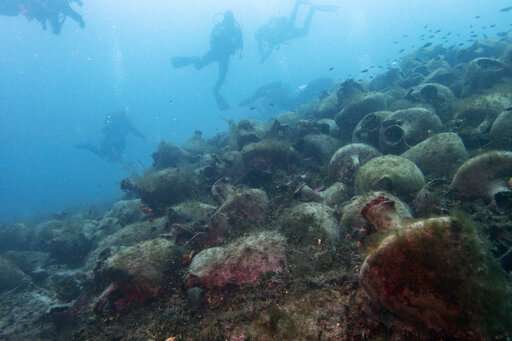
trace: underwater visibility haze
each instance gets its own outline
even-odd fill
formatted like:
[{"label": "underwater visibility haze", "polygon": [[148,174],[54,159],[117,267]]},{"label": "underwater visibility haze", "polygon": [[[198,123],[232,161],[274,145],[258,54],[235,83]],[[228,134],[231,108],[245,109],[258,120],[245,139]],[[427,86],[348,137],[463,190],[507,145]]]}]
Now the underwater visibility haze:
[{"label": "underwater visibility haze", "polygon": [[0,340],[508,340],[512,338],[512,17],[512,1],[442,0],[343,1],[339,0],[175,0],[0,0]]}]

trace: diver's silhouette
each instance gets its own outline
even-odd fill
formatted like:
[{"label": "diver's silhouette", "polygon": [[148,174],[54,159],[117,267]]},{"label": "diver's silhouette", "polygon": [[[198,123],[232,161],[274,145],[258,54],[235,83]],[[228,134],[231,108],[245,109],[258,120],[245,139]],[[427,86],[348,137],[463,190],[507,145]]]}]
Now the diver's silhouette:
[{"label": "diver's silhouette", "polygon": [[309,33],[314,15],[317,11],[333,12],[337,10],[337,6],[329,6],[331,5],[321,6],[315,5],[311,6],[306,16],[304,23],[302,27],[297,27],[297,18],[301,5],[305,5],[309,4],[309,1],[301,0],[297,0],[295,4],[294,8],[290,17],[277,17],[271,19],[257,31],[255,36],[258,46],[258,51],[260,55],[260,61],[263,62],[269,58],[273,51],[277,49],[283,44],[291,40],[305,36]]},{"label": "diver's silhouette", "polygon": [[82,4],[81,0],[1,0],[0,5],[0,15],[9,16],[25,16],[29,20],[35,20],[40,23],[41,26],[45,31],[49,22],[54,34],[59,34],[61,31],[64,23],[68,17],[78,23],[82,28],[85,27],[85,23],[81,15],[72,8],[70,4],[75,3],[81,6]]},{"label": "diver's silhouette", "polygon": [[76,148],[89,151],[101,158],[111,162],[123,162],[123,154],[126,148],[127,135],[132,135],[145,140],[145,136],[133,126],[124,111],[119,111],[107,115],[105,118],[104,126],[102,130],[102,138],[99,145],[87,144],[79,144],[75,146]]},{"label": "diver's silhouette", "polygon": [[173,67],[178,68],[192,65],[199,70],[214,62],[218,63],[219,71],[217,80],[213,90],[214,95],[218,105],[221,110],[227,110],[229,106],[220,93],[220,90],[225,81],[229,67],[230,57],[243,48],[243,42],[242,33],[240,27],[231,11],[226,11],[222,22],[218,23],[214,28],[210,37],[210,48],[208,52],[201,57],[176,57],[172,59]]}]

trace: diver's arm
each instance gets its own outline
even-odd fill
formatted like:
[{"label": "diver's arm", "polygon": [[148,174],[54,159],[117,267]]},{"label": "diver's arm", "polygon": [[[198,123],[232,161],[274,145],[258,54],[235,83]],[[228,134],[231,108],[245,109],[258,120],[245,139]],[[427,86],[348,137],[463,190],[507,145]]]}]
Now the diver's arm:
[{"label": "diver's arm", "polygon": [[129,127],[129,132],[133,135],[137,137],[142,139],[146,139],[145,135],[142,134],[139,130],[135,128],[131,125]]}]

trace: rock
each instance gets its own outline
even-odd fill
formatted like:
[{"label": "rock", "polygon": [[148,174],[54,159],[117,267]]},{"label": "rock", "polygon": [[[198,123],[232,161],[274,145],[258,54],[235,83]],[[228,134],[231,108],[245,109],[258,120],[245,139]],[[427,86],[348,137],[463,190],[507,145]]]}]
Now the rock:
[{"label": "rock", "polygon": [[395,194],[405,199],[412,199],[421,189],[425,184],[424,176],[419,168],[412,162],[402,157],[390,155],[375,158],[369,161],[360,168],[356,176],[356,193],[363,194],[371,191],[380,190],[384,190]]},{"label": "rock", "polygon": [[406,221],[413,218],[409,207],[398,198],[386,192],[372,192],[364,195],[354,197],[351,202],[344,206],[342,210],[341,226],[343,233],[358,241],[363,241],[369,236],[377,232],[389,231],[398,228]]},{"label": "rock", "polygon": [[106,213],[104,217],[113,218],[117,219],[120,225],[123,226],[139,221],[143,220],[145,218],[145,214],[142,209],[142,201],[139,199],[135,199],[133,200],[122,200],[115,203],[110,210]]},{"label": "rock", "polygon": [[320,101],[317,107],[315,116],[318,118],[331,118],[339,111],[340,105],[338,101],[338,97],[336,93],[331,93]]},{"label": "rock", "polygon": [[362,118],[355,128],[353,132],[352,141],[354,143],[361,143],[370,145],[376,148],[379,148],[380,129],[384,120],[393,113],[389,111],[380,111],[368,114]]},{"label": "rock", "polygon": [[503,78],[512,76],[511,70],[508,66],[497,59],[483,57],[481,58],[477,58],[473,60],[467,65],[464,77],[464,81],[463,94],[466,96],[471,94],[477,91],[490,88],[500,82]]},{"label": "rock", "polygon": [[128,225],[115,233],[106,237],[99,242],[97,246],[89,256],[87,260],[85,268],[88,270],[94,269],[98,263],[109,257],[123,247],[132,246],[139,243],[159,237],[159,236],[170,232],[168,227],[166,218],[161,218],[151,221],[141,222]]},{"label": "rock", "polygon": [[187,287],[193,287],[198,286],[209,289],[216,288],[220,288],[231,285],[256,284],[266,273],[279,273],[283,271],[286,263],[286,243],[285,238],[276,232],[260,232],[237,240],[223,247],[216,247],[207,249],[202,251],[194,257],[188,271],[187,278]]},{"label": "rock", "polygon": [[32,243],[33,231],[24,224],[19,223],[17,224],[12,224],[0,225],[0,251],[17,250],[24,250],[29,249]]},{"label": "rock", "polygon": [[399,154],[403,152],[409,147],[411,147],[424,140],[433,134],[441,131],[442,127],[442,123],[438,116],[431,111],[421,108],[409,108],[411,109],[400,110],[395,112],[383,121],[381,126],[379,143],[381,151],[388,153],[394,153]]},{"label": "rock", "polygon": [[[352,79],[348,79],[341,84],[338,89],[337,92],[338,103],[343,107],[347,106],[351,103],[355,102],[359,100],[365,96],[366,91],[362,85]],[[338,108],[337,112],[340,110]]]},{"label": "rock", "polygon": [[230,133],[231,145],[234,149],[239,150],[252,143],[256,143],[261,141],[263,134],[263,130],[261,126],[256,122],[249,120],[243,120],[236,124],[230,121]]},{"label": "rock", "polygon": [[305,156],[310,157],[323,164],[324,163],[328,162],[331,157],[341,144],[339,140],[328,135],[322,134],[310,134],[305,136],[301,142],[299,149]]},{"label": "rock", "polygon": [[269,200],[267,195],[264,191],[257,189],[248,189],[244,190],[237,190],[228,196],[224,202],[215,213],[211,219],[209,229],[221,234],[232,232],[236,232],[245,231],[262,226],[266,221],[269,208]]},{"label": "rock", "polygon": [[118,219],[116,218],[106,216],[99,221],[97,223],[94,227],[94,229],[84,229],[84,233],[86,236],[88,238],[96,243],[97,243],[106,237],[118,231],[123,228]]},{"label": "rock", "polygon": [[191,172],[181,169],[173,168],[169,168],[158,171],[152,171],[137,179],[132,185],[130,190],[138,195],[145,204],[155,211],[159,211],[163,210],[167,207],[177,204],[191,198],[195,189],[196,178]]},{"label": "rock", "polygon": [[282,230],[289,242],[296,244],[307,244],[305,245],[317,244],[319,240],[323,242],[334,242],[338,240],[339,236],[339,230],[334,210],[325,204],[319,203],[301,203],[285,212],[281,221]]},{"label": "rock", "polygon": [[319,126],[321,131],[325,134],[335,137],[339,136],[340,132],[339,128],[336,123],[335,120],[331,119],[321,119],[316,122],[317,126]]},{"label": "rock", "polygon": [[455,195],[462,199],[482,199],[487,202],[502,208],[508,209],[512,208],[512,185],[511,181],[512,173],[512,152],[502,151],[494,151],[482,154],[467,160],[459,169],[455,175],[450,186]]},{"label": "rock", "polygon": [[472,45],[465,48],[459,49],[456,54],[456,63],[467,63],[478,58],[490,58],[501,55],[505,51],[507,44],[486,41],[482,41],[478,40],[480,41],[475,41]]},{"label": "rock", "polygon": [[351,191],[346,185],[340,182],[335,182],[335,183],[320,193],[321,198],[323,199],[325,204],[331,207],[336,207],[342,204],[346,201],[350,199],[350,195]]},{"label": "rock", "polygon": [[0,257],[0,294],[5,292],[16,288],[20,288],[26,286],[30,284],[30,278],[19,268],[15,264],[3,257]]},{"label": "rock", "polygon": [[512,149],[512,111],[504,111],[497,117],[492,126],[490,132],[490,143],[493,148],[501,149],[505,149],[509,150]]},{"label": "rock", "polygon": [[493,123],[500,112],[504,110],[506,103],[506,99],[496,94],[489,94],[485,95],[477,95],[460,101],[457,106],[457,112],[454,119],[456,131],[463,141],[466,147],[470,149],[475,149],[485,145],[489,142],[489,133]]},{"label": "rock", "polygon": [[48,252],[55,261],[61,264],[66,264],[72,266],[79,266],[85,259],[92,247],[92,243],[84,234],[80,228],[80,224],[76,222],[67,222],[54,220],[38,225],[36,228],[37,241],[39,249],[42,251]]},{"label": "rock", "polygon": [[186,164],[192,160],[192,156],[187,152],[181,148],[173,144],[168,142],[162,141],[159,145],[157,151],[152,155],[153,161],[153,166],[155,170],[161,170],[172,167],[177,167]]},{"label": "rock", "polygon": [[57,298],[61,301],[68,303],[78,298],[82,293],[84,289],[84,284],[86,281],[86,277],[85,273],[77,271],[60,271],[49,276],[47,285],[48,289],[56,293]]},{"label": "rock", "polygon": [[164,289],[166,274],[177,268],[179,261],[179,252],[174,243],[166,239],[158,238],[134,245],[130,247],[123,248],[105,260],[101,267],[95,271],[95,280],[98,285],[103,284],[107,288],[97,301],[95,310],[104,311],[108,308],[117,311],[124,310],[133,304],[141,304],[156,296]]},{"label": "rock", "polygon": [[372,301],[385,307],[402,321],[460,339],[491,339],[511,326],[511,291],[505,275],[481,242],[475,229],[461,220],[448,217],[440,217],[414,222],[391,234],[381,242],[377,249],[371,252],[364,262],[360,272],[360,283]]},{"label": "rock", "polygon": [[286,169],[297,159],[296,151],[288,144],[284,142],[272,140],[263,140],[263,141],[246,145],[242,150],[242,158],[246,169],[250,170],[263,171],[274,169]]},{"label": "rock", "polygon": [[218,208],[215,206],[196,201],[190,201],[188,202],[182,203],[169,209],[168,216],[170,211],[172,211],[172,214],[177,216],[186,221],[197,222],[203,222],[208,221]]},{"label": "rock", "polygon": [[437,116],[444,122],[448,121],[453,118],[453,110],[455,101],[455,97],[450,88],[441,84],[431,83],[424,83],[410,90],[408,98],[418,102],[426,103],[435,109]]},{"label": "rock", "polygon": [[360,120],[367,114],[374,112],[386,110],[387,103],[387,99],[385,95],[381,93],[370,93],[344,107],[340,113],[335,118],[337,124],[340,128],[342,138],[350,140],[354,129]]},{"label": "rock", "polygon": [[468,154],[462,141],[458,135],[454,133],[441,133],[433,136],[411,148],[401,156],[410,160],[416,164],[425,175],[437,178],[450,178],[457,170],[468,158]]},{"label": "rock", "polygon": [[369,145],[361,144],[349,144],[339,149],[332,157],[329,163],[328,169],[329,177],[333,180],[342,182],[350,186],[354,183],[355,176],[360,167],[370,160],[381,155],[379,151]]},{"label": "rock", "polygon": [[427,83],[437,83],[449,87],[456,81],[459,75],[452,69],[445,67],[440,67],[431,72],[425,79],[424,82]]},{"label": "rock", "polygon": [[390,68],[384,73],[377,76],[370,82],[369,87],[370,91],[381,91],[397,86],[399,82],[403,80],[400,69],[396,68]]},{"label": "rock", "polygon": [[212,149],[208,143],[203,137],[202,131],[196,130],[191,138],[186,141],[183,145],[183,150],[188,153],[192,155],[200,155],[209,153]]},{"label": "rock", "polygon": [[18,267],[25,273],[32,277],[36,281],[39,273],[49,262],[50,258],[49,254],[44,252],[30,251],[9,251],[2,255],[6,259],[10,261]]},{"label": "rock", "polygon": [[35,288],[34,290],[28,291],[22,290],[13,292],[8,294],[0,295],[0,339],[5,340],[45,340],[53,338],[48,335],[55,335],[55,327],[51,321],[46,321],[47,312],[55,305],[59,303],[53,294],[48,291],[43,289]]}]

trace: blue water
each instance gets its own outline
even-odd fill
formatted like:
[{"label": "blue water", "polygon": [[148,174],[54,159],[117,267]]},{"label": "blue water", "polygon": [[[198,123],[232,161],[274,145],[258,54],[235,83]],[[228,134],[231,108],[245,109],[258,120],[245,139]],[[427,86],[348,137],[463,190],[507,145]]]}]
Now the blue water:
[{"label": "blue water", "polygon": [[[237,108],[234,104],[251,93],[258,86],[271,81],[282,80],[296,87],[318,77],[331,77],[338,80],[357,75],[359,71],[372,65],[386,65],[398,58],[400,49],[412,50],[424,44],[416,39],[424,31],[423,25],[452,32],[453,41],[466,40],[472,28],[478,33],[492,34],[510,28],[512,13],[497,13],[500,8],[511,5],[509,0],[407,0],[321,1],[340,5],[338,13],[318,13],[309,36],[292,42],[278,51],[263,65],[258,62],[254,32],[272,16],[289,15],[294,0],[196,0],[182,1],[146,0],[84,0],[84,6],[78,9],[86,21],[86,28],[82,30],[73,21],[66,22],[62,33],[57,36],[22,17],[0,17],[0,222],[10,221],[108,202],[121,196],[118,181],[151,165],[151,154],[162,139],[182,144],[197,128],[210,136],[227,129],[225,119],[262,118],[246,109]],[[170,58],[177,55],[200,55],[207,50],[211,29],[227,9],[232,9],[243,30],[246,45],[241,58],[234,58],[223,92],[234,108],[224,113],[217,109],[211,94],[217,71],[214,65],[198,72],[193,69],[176,70],[171,67]],[[134,138],[129,141],[126,156],[129,166],[121,166],[104,161],[91,154],[73,148],[74,143],[98,141],[105,113],[124,108],[133,122],[148,138],[144,141]],[[480,27],[496,23],[496,28],[484,31]]]}]

